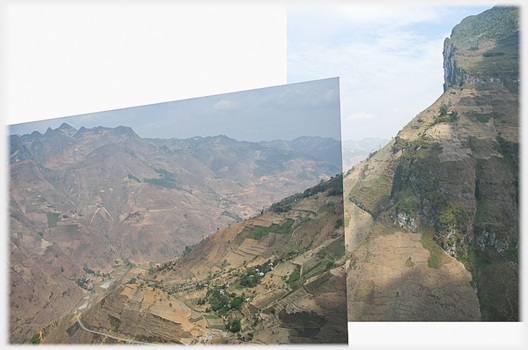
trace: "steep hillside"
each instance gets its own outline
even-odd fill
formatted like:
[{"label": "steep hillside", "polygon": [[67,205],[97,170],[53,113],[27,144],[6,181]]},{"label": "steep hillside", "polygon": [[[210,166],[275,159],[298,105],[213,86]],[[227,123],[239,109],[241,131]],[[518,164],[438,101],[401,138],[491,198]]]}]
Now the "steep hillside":
[{"label": "steep hillside", "polygon": [[370,154],[377,151],[387,144],[390,140],[386,139],[376,138],[369,137],[359,141],[352,140],[348,140],[342,141],[342,155],[343,171],[345,172],[351,169],[355,165],[366,159]]},{"label": "steep hillside", "polygon": [[342,185],[342,177],[338,176],[275,204],[265,213],[212,234],[194,247],[188,247],[185,257],[152,266],[148,269],[132,269],[122,278],[123,284],[85,311],[80,309],[81,317],[69,316],[51,325],[40,343],[89,343],[130,342],[231,344],[238,343],[272,344],[295,343],[347,343],[347,334]]},{"label": "steep hillside", "polygon": [[263,147],[255,143],[241,142],[222,136],[181,140],[143,140],[129,127],[78,129],[63,123],[59,128],[40,134],[10,135],[10,293],[11,341],[26,342],[36,331],[77,304],[86,293],[91,293],[110,278],[115,279],[116,269],[148,262],[162,262],[179,255],[188,247],[218,229],[234,224],[255,215],[275,201],[314,185],[321,180],[340,172],[340,166],[317,160],[307,155]]},{"label": "steep hillside", "polygon": [[351,170],[344,179],[345,193],[346,243],[351,258],[348,273],[349,320],[474,320],[515,321],[519,319],[518,275],[519,219],[519,93],[518,7],[496,7],[477,16],[469,17],[456,26],[444,45],[445,92],[435,103],[414,118],[387,146]]}]

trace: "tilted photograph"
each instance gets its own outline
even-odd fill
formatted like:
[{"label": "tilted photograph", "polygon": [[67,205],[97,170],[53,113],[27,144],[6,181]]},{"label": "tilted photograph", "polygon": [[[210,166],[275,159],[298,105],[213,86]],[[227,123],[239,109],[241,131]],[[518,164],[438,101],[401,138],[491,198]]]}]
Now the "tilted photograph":
[{"label": "tilted photograph", "polygon": [[9,343],[16,344],[236,344],[347,343],[344,221],[340,131],[339,78],[321,80],[34,122],[9,125]]}]

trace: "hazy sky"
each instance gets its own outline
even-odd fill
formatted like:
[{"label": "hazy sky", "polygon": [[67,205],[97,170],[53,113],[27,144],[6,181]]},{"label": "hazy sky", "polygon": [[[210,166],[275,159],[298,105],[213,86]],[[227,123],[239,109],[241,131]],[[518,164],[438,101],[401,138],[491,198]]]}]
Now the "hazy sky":
[{"label": "hazy sky", "polygon": [[432,104],[443,92],[443,40],[450,35],[451,29],[467,16],[481,13],[492,6],[469,7],[455,6],[424,6],[388,5],[364,6],[356,4],[345,6],[293,6],[288,8],[288,83],[334,76],[340,77],[342,132],[342,140],[360,140],[366,137],[391,138],[420,112]]},{"label": "hazy sky", "polygon": [[177,138],[182,139],[198,136],[214,136],[222,134],[240,141],[285,140],[292,140],[300,136],[311,136],[332,137],[340,141],[339,86],[339,78],[329,78],[320,80],[245,91],[116,110],[12,125],[8,128],[10,134],[27,134],[36,130],[43,133],[50,127],[55,129],[65,122],[77,129],[83,126],[89,128],[98,126],[115,127],[122,125],[132,127],[139,136],[146,138]]}]

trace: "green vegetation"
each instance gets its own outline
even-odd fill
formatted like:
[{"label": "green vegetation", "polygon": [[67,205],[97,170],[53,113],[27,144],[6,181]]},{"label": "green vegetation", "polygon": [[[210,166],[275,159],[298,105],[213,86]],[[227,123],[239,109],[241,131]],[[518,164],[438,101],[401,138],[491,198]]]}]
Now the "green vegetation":
[{"label": "green vegetation", "polygon": [[482,54],[484,58],[485,57],[502,56],[504,55],[504,52],[493,52],[487,51],[489,52],[486,52]]},{"label": "green vegetation", "polygon": [[238,222],[244,221],[243,220],[239,215],[235,215],[231,213],[228,211],[224,211],[220,214],[226,216],[227,216],[231,218],[232,218]]},{"label": "green vegetation", "polygon": [[48,212],[47,211],[46,216],[47,214],[48,228],[53,228],[57,226],[57,224],[60,220],[60,213],[52,213]]},{"label": "green vegetation", "polygon": [[503,156],[506,164],[512,169],[512,173],[514,174],[516,182],[518,186],[519,160],[519,143],[511,142],[498,135],[497,140],[499,142],[499,146],[498,150]]},{"label": "green vegetation", "polygon": [[355,249],[356,250],[363,246],[368,246],[368,245],[371,241],[373,238],[372,230],[371,230],[364,236],[362,240]]},{"label": "green vegetation", "polygon": [[171,173],[163,169],[158,169],[154,168],[155,171],[163,176],[163,178],[150,178],[144,179],[144,182],[158,187],[173,189],[177,189],[182,190],[181,182]]},{"label": "green vegetation", "polygon": [[276,224],[272,224],[269,228],[269,231],[272,232],[281,234],[285,234],[290,233],[291,228],[295,221],[291,219],[288,219],[284,224],[280,225]]},{"label": "green vegetation", "polygon": [[238,281],[238,285],[243,288],[251,288],[257,286],[265,275],[269,272],[273,270],[273,267],[277,265],[279,261],[277,258],[274,262],[268,261],[260,265],[253,267],[247,268],[244,274],[240,277]]},{"label": "green vegetation", "polygon": [[404,266],[407,267],[414,267],[415,263],[411,261],[413,260],[412,259],[410,256],[406,261]]},{"label": "green vegetation", "polygon": [[241,320],[239,319],[235,319],[233,320],[228,322],[227,327],[228,330],[233,333],[237,333],[241,331]]},{"label": "green vegetation", "polygon": [[344,236],[343,236],[331,243],[327,246],[319,251],[317,254],[320,259],[326,259],[334,262],[338,260],[345,255],[345,247]]},{"label": "green vegetation", "polygon": [[[167,343],[167,340],[159,336],[147,336],[136,334],[135,336],[134,334],[134,339],[145,342],[150,343]],[[154,316],[157,317],[159,316]]]},{"label": "green vegetation", "polygon": [[117,332],[118,329],[121,324],[121,320],[116,317],[112,316],[113,315],[108,315],[108,318],[110,322],[111,327],[114,332]]},{"label": "green vegetation", "polygon": [[128,177],[130,179],[137,181],[138,183],[142,183],[141,182],[138,178],[133,175],[129,174]]},{"label": "green vegetation", "polygon": [[370,159],[377,154],[379,150],[375,150],[375,151],[370,152],[368,155],[367,159]]},{"label": "green vegetation", "polygon": [[491,117],[491,115],[489,114],[478,114],[476,117],[476,118],[479,122],[486,123],[488,122]]},{"label": "green vegetation", "polygon": [[463,248],[462,250],[459,246],[456,251],[456,259],[462,263],[465,267],[467,271],[471,272],[475,270],[479,264],[480,248],[471,246],[468,246]]},{"label": "green vegetation", "polygon": [[249,232],[247,236],[247,238],[251,238],[257,240],[259,240],[265,236],[267,236],[269,232],[268,228],[259,226],[255,226],[257,227],[247,227],[243,229]]},{"label": "green vegetation", "polygon": [[373,230],[381,236],[387,236],[395,234],[397,232],[405,232],[409,233],[411,231],[405,227],[401,227],[395,224],[388,224],[385,226],[380,224],[376,224]]},{"label": "green vegetation", "polygon": [[71,224],[66,226],[66,232],[72,234],[78,234],[78,225],[76,224]]},{"label": "green vegetation", "polygon": [[280,225],[276,224],[272,224],[271,226],[267,227],[260,226],[250,227],[245,227],[239,235],[242,237],[253,238],[251,239],[259,240],[267,235],[271,232],[282,234],[286,234],[290,233],[291,228],[295,221],[289,218],[284,224]]},{"label": "green vegetation", "polygon": [[[323,274],[326,271],[334,267],[334,262],[330,261],[321,261],[315,265],[308,270],[307,271],[303,271],[303,274],[302,279],[299,280],[299,285],[304,284],[305,281],[315,276]],[[319,278],[321,279],[318,279],[319,282],[323,282],[324,279]],[[291,286],[295,288],[295,283]]]},{"label": "green vegetation", "polygon": [[480,261],[477,274],[478,275],[477,284],[480,308],[483,319],[494,321],[519,321],[519,277],[518,270],[512,268],[511,264],[505,261],[500,261],[492,256],[496,253],[492,251],[488,251],[478,255]]},{"label": "green vegetation", "polygon": [[90,279],[86,277],[87,278],[78,278],[74,280],[77,285],[82,288],[89,291],[93,289],[87,286],[87,285]]},{"label": "green vegetation", "polygon": [[198,244],[198,243],[188,246],[186,246],[181,256],[183,257],[190,253]]},{"label": "green vegetation", "polygon": [[459,42],[479,36],[481,40],[503,40],[508,38],[513,33],[518,32],[519,28],[519,12],[518,7],[495,7],[476,16],[470,16],[461,21],[461,23],[454,27],[452,31],[452,39]]},{"label": "green vegetation", "polygon": [[463,75],[472,75],[487,78],[491,77],[501,79],[512,92],[518,91],[518,84],[509,80],[515,80],[519,75],[519,7],[503,7],[495,7],[476,16],[471,16],[465,19],[453,29],[451,41],[458,47],[462,48],[470,43],[479,47],[479,43],[489,43],[493,44],[493,49],[480,53],[470,50],[470,54],[463,54],[457,53],[457,64]]},{"label": "green vegetation", "polygon": [[[204,297],[197,300],[198,305],[210,304],[210,311],[213,311],[224,318],[235,312],[240,311],[244,302],[248,299],[244,291],[239,295],[233,292],[229,292],[230,285],[225,284],[219,285],[209,285],[209,283],[200,283],[196,285],[197,290],[208,288]],[[274,268],[279,261],[277,258],[272,264],[271,259],[260,265],[247,268],[244,272],[239,274],[239,278],[236,280],[231,288],[241,289],[244,288],[252,288],[258,285],[263,277]],[[234,325],[228,322],[226,329],[237,329],[236,324]]]},{"label": "green vegetation", "polygon": [[357,301],[364,302],[369,300],[373,297],[375,286],[375,284],[373,280],[362,280],[358,282],[355,293],[353,297],[353,301]]},{"label": "green vegetation", "polygon": [[452,229],[456,229],[466,233],[467,227],[470,222],[470,218],[467,212],[461,205],[457,205],[456,203],[450,202],[447,207],[442,210],[439,215],[436,223],[437,229],[443,231],[447,231]]},{"label": "green vegetation", "polygon": [[84,271],[89,274],[96,275],[96,272],[93,270],[89,268],[85,265],[84,264],[83,269]]},{"label": "green vegetation", "polygon": [[41,334],[37,333],[31,338],[30,343],[31,344],[40,344],[40,335]]},{"label": "green vegetation", "polygon": [[395,204],[394,209],[395,213],[405,213],[412,216],[413,215],[417,213],[419,207],[419,203],[418,202],[414,197],[410,188],[406,188],[402,198]]},{"label": "green vegetation", "polygon": [[123,260],[123,261],[125,265],[125,266],[132,267],[136,267],[136,265],[134,263],[130,262],[129,258],[125,257]]},{"label": "green vegetation", "polygon": [[300,280],[301,276],[300,274],[301,266],[297,265],[296,265],[295,269],[289,277],[287,281],[288,285],[292,285]]},{"label": "green vegetation", "polygon": [[129,213],[127,216],[124,221],[128,221],[127,220],[135,218],[140,216],[140,212],[139,211],[135,211],[137,212]]},{"label": "green vegetation", "polygon": [[269,209],[270,210],[277,213],[285,212],[291,210],[292,204],[304,198],[310,197],[322,192],[328,191],[328,196],[338,196],[343,194],[343,188],[342,175],[337,175],[331,178],[327,181],[323,181],[317,185],[304,191],[303,193],[297,193],[291,196],[287,197],[279,202],[272,204]]},{"label": "green vegetation", "polygon": [[358,182],[352,189],[349,196],[350,200],[367,212],[374,216],[378,214],[384,204],[390,199],[391,193],[391,185],[388,177],[384,175],[380,175],[370,179]]},{"label": "green vegetation", "polygon": [[505,253],[505,255],[508,261],[518,264],[519,260],[518,243],[512,243],[510,244],[509,244],[508,248]]},{"label": "green vegetation", "polygon": [[203,305],[206,301],[210,303],[212,310],[222,315],[231,310],[239,310],[243,303],[246,298],[245,292],[239,296],[235,293],[228,293],[227,291],[228,285],[220,285],[222,286],[211,287],[207,292],[205,298],[198,300],[198,305]]},{"label": "green vegetation", "polygon": [[[393,192],[392,197],[396,202],[394,215],[401,211],[411,215],[424,209],[428,210],[428,215],[437,217],[443,214],[441,219],[436,225],[436,229],[443,230],[454,228],[464,230],[469,222],[469,214],[464,207],[458,205],[458,199],[443,192],[438,179],[446,178],[453,182],[449,177],[453,174],[464,170],[464,165],[459,163],[453,163],[449,169],[439,168],[438,163],[438,156],[441,151],[438,146],[422,140],[414,140],[410,142],[405,140],[397,139],[395,150],[404,150],[396,169],[393,181]],[[426,208],[419,208],[425,203]],[[436,175],[431,177],[433,170]]]},{"label": "green vegetation", "polygon": [[451,122],[458,120],[458,114],[456,110],[450,111],[449,110],[449,106],[443,103],[440,108],[439,113],[441,113],[437,116],[435,116],[434,120],[431,126],[430,127],[436,124],[444,122],[448,123]]},{"label": "green vegetation", "polygon": [[166,263],[155,266],[149,268],[148,272],[150,275],[154,275],[154,280],[156,277],[156,273],[163,271],[172,270],[176,264],[176,262],[170,261],[166,262]]},{"label": "green vegetation", "polygon": [[421,242],[424,248],[430,251],[430,256],[428,262],[428,267],[438,269],[443,265],[449,262],[449,257],[441,247],[434,241],[432,232],[430,231],[423,232]]}]

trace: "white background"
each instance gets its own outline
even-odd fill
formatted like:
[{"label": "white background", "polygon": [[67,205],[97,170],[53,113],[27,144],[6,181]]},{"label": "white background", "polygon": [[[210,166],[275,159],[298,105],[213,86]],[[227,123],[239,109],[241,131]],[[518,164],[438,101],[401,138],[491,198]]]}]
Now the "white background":
[{"label": "white background", "polygon": [[[282,4],[270,6],[242,6],[237,2],[215,7],[212,2],[199,2],[198,7],[189,7],[178,1],[105,1],[4,1],[0,10],[1,45],[0,68],[0,119],[4,125],[154,103],[284,84],[286,80],[286,7]],[[350,348],[459,349],[499,349],[518,348],[527,344],[525,323],[349,323]],[[0,331],[2,341],[7,343],[7,290],[2,290],[3,301],[0,305],[3,322]],[[0,162],[7,163],[5,142],[1,149]],[[2,231],[7,238],[6,215],[1,215]],[[0,198],[7,198],[7,186],[1,186]],[[6,167],[0,167],[2,180],[7,178]],[[1,200],[1,211],[7,214],[7,205]],[[2,284],[8,285],[6,275]]]}]

